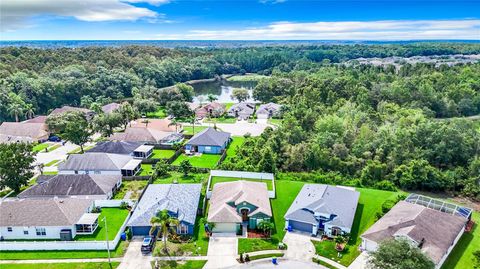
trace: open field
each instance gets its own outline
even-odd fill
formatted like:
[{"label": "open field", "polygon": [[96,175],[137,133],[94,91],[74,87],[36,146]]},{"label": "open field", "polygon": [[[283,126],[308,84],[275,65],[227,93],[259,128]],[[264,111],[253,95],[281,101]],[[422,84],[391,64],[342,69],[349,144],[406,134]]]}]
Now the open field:
[{"label": "open field", "polygon": [[199,156],[188,156],[184,154],[182,154],[171,164],[176,165],[180,165],[180,163],[184,160],[189,160],[192,165],[192,166],[202,168],[214,168],[218,162],[220,160],[221,156],[220,154],[202,154]]}]

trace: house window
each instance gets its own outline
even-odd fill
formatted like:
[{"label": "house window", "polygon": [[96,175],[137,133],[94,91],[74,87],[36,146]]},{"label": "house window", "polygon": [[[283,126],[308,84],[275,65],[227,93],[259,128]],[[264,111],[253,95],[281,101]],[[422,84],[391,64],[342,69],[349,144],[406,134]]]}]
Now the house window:
[{"label": "house window", "polygon": [[74,173],[77,174],[78,174],[78,170],[75,170]]},{"label": "house window", "polygon": [[211,152],[209,151],[211,151],[211,147],[209,146],[205,146],[205,151]]},{"label": "house window", "polygon": [[94,174],[101,174],[101,172],[99,171],[94,171]]},{"label": "house window", "polygon": [[184,225],[185,224],[180,224],[178,233],[181,234],[187,234],[188,232],[188,226]]},{"label": "house window", "polygon": [[28,227],[24,227],[23,233],[24,235],[28,235],[29,234]]},{"label": "house window", "polygon": [[7,231],[10,232],[14,231],[13,230],[13,228],[11,227],[7,227]]},{"label": "house window", "polygon": [[46,229],[44,228],[36,228],[36,235],[39,236],[45,236],[46,234]]}]

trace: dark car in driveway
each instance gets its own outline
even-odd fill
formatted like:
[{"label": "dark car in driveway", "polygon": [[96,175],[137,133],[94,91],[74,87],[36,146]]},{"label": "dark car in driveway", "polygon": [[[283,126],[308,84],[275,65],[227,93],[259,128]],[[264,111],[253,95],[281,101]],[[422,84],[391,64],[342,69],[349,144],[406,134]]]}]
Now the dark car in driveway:
[{"label": "dark car in driveway", "polygon": [[155,244],[155,238],[151,237],[145,237],[143,240],[142,244],[141,249],[142,254],[148,254],[152,252],[154,248]]}]

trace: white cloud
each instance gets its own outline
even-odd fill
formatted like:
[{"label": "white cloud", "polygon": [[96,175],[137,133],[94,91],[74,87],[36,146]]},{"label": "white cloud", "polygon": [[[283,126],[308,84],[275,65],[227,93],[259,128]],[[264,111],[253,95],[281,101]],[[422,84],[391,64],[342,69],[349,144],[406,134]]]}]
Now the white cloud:
[{"label": "white cloud", "polygon": [[79,20],[92,22],[99,21],[127,20],[132,21],[144,18],[155,19],[159,14],[147,8],[137,7],[130,4],[144,2],[154,5],[159,5],[164,3],[168,3],[168,0],[128,0],[124,1],[120,0],[0,0],[0,7],[1,14],[0,19],[0,27],[2,31],[9,31],[28,26],[28,19],[37,16],[44,15],[73,17]]},{"label": "white cloud", "polygon": [[155,37],[158,39],[193,39],[216,40],[397,40],[434,39],[459,39],[480,40],[480,20],[476,19],[466,19],[464,20],[400,20],[378,21],[350,21],[328,22],[297,23],[291,22],[275,22],[263,27],[249,28],[231,30],[227,29],[215,30],[192,30],[185,34],[181,35],[176,34],[171,36],[160,34]]}]

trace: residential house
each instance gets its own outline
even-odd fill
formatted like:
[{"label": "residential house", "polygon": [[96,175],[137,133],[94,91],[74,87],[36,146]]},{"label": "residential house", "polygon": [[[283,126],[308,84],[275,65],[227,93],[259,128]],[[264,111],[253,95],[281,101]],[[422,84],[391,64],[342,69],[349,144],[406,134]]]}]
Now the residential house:
[{"label": "residential house", "polygon": [[255,111],[255,105],[254,103],[250,103],[242,102],[243,103],[238,103],[231,106],[227,113],[229,116],[237,118],[241,120],[246,120],[252,116],[254,116],[253,115]]},{"label": "residential house", "polygon": [[150,144],[154,144],[171,145],[179,143],[183,140],[183,135],[179,132],[183,129],[181,124],[172,124],[171,120],[163,119],[150,119],[152,120],[138,121],[132,122],[131,126],[127,127],[127,129],[123,132],[118,133],[114,133],[109,139],[115,141],[125,141],[138,142]]},{"label": "residential house", "polygon": [[212,232],[221,233],[237,233],[243,229],[255,229],[258,223],[264,220],[270,221],[272,217],[272,212],[268,195],[267,184],[262,182],[256,182],[240,180],[238,181],[217,183],[213,187],[212,195],[209,202],[208,221],[215,223],[215,227]]},{"label": "residential house", "polygon": [[105,142],[100,142],[93,148],[86,151],[89,152],[106,153],[128,155],[135,157],[133,158],[137,158],[144,159],[150,157],[153,153],[153,146],[143,145],[145,144],[141,142],[121,141],[103,141]]},{"label": "residential house", "polygon": [[67,106],[62,106],[64,107],[54,109],[50,114],[51,115],[56,115],[63,114],[69,112],[79,112],[84,114],[85,118],[89,121],[97,114],[95,112],[89,109],[84,108]]},{"label": "residential house", "polygon": [[47,116],[41,115],[37,116],[35,116],[35,117],[24,121],[24,122],[29,123],[46,123]]},{"label": "residential house", "polygon": [[3,122],[0,126],[0,142],[43,142],[48,140],[50,134],[48,131],[48,126],[44,123],[38,123],[25,121],[23,122]]},{"label": "residential house", "polygon": [[266,103],[268,104],[263,104],[259,106],[258,110],[256,112],[257,118],[260,119],[277,118],[281,117],[281,110],[282,106],[278,104],[272,103]]},{"label": "residential house", "polygon": [[63,198],[68,197],[76,198],[99,199],[111,199],[122,183],[122,175],[101,175],[79,174],[60,174],[58,175],[42,175],[37,178],[36,184],[21,192],[17,197],[22,198],[50,198],[59,197]]},{"label": "residential house", "polygon": [[358,202],[360,194],[352,188],[319,184],[305,184],[288,210],[285,215],[285,227],[289,230],[311,233],[315,237],[318,233],[331,237],[338,235],[350,233],[352,228]]},{"label": "residential house", "polygon": [[209,127],[203,130],[192,137],[185,145],[185,149],[192,152],[204,153],[213,154],[221,154],[225,149],[229,143],[231,139],[231,134],[226,132],[219,131]]},{"label": "residential house", "polygon": [[0,238],[7,240],[35,240],[54,239],[67,241],[73,239],[76,235],[83,234],[93,234],[98,226],[98,214],[89,213],[93,207],[93,200],[85,199],[74,199],[66,198],[64,199],[5,199],[0,204]]},{"label": "residential house", "polygon": [[219,117],[221,116],[226,112],[225,105],[221,103],[215,102],[211,102],[199,107],[194,110],[197,118],[204,118],[209,116],[214,117]]},{"label": "residential house", "polygon": [[88,152],[83,154],[73,154],[68,157],[66,161],[58,166],[58,174],[92,174],[111,175],[134,176],[141,170],[141,160],[135,159],[132,156],[116,154]]},{"label": "residential house", "polygon": [[412,244],[419,247],[435,264],[435,268],[440,268],[464,232],[466,224],[470,219],[472,210],[419,195],[413,194],[405,201],[401,201],[397,204],[365,232],[361,236],[362,242],[361,249],[368,251],[374,251],[378,248],[378,244],[385,240],[392,239],[403,239],[407,240]]},{"label": "residential house", "polygon": [[170,216],[177,218],[181,224],[176,227],[177,234],[193,234],[194,230],[194,226],[197,214],[201,190],[201,184],[150,184],[146,189],[127,224],[130,228],[134,236],[148,236],[152,228],[150,221],[159,211],[167,210]]},{"label": "residential house", "polygon": [[121,105],[117,103],[113,102],[114,103],[110,103],[105,105],[101,107],[101,109],[105,114],[109,114],[113,112],[119,108],[120,108]]}]

